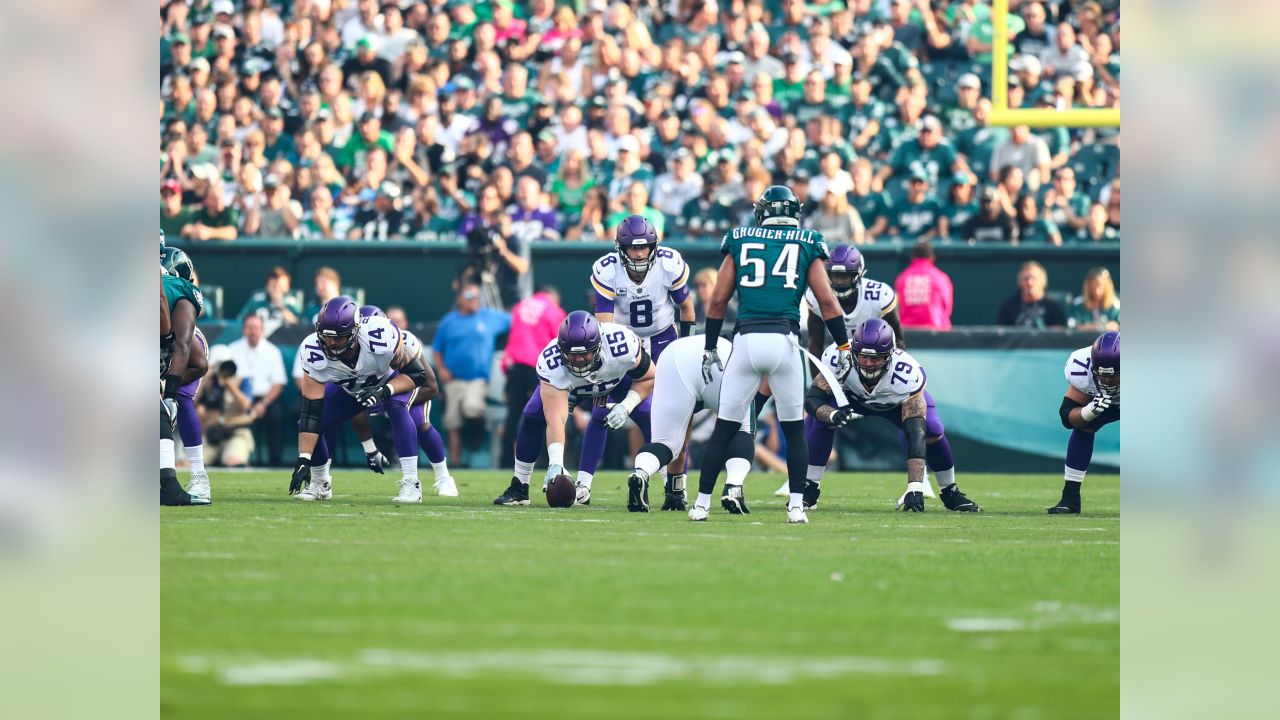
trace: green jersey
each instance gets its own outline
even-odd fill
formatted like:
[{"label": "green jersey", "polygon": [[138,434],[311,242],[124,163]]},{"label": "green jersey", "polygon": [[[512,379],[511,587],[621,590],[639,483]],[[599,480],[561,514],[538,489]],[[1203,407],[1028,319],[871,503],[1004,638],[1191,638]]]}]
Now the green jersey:
[{"label": "green jersey", "polygon": [[806,229],[776,226],[770,227],[749,226],[733,229],[723,236],[720,252],[731,257],[736,265],[736,291],[739,303],[736,329],[741,331],[744,326],[778,326],[777,332],[798,332],[801,301],[808,289],[807,279],[809,267],[814,261],[826,259],[830,253],[821,233]]},{"label": "green jersey", "polygon": [[179,300],[186,299],[195,306],[197,318],[203,314],[204,308],[203,296],[197,287],[188,281],[175,276],[167,275],[161,277],[163,287],[171,313]]}]

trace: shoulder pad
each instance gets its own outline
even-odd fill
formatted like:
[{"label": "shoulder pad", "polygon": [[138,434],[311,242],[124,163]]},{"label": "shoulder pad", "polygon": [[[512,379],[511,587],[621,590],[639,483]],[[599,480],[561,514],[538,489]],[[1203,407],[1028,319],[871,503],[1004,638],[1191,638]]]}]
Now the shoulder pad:
[{"label": "shoulder pad", "polygon": [[399,347],[402,340],[402,332],[386,318],[378,317],[371,317],[363,320],[358,330],[362,344],[369,352],[375,355],[393,354]]},{"label": "shoulder pad", "polygon": [[1071,353],[1064,367],[1064,376],[1070,385],[1087,394],[1091,394],[1092,377],[1091,372],[1091,347],[1085,347]]},{"label": "shoulder pad", "polygon": [[328,363],[328,359],[324,352],[316,333],[312,333],[305,338],[299,348],[298,353],[304,372],[310,369],[320,370],[326,367]]}]

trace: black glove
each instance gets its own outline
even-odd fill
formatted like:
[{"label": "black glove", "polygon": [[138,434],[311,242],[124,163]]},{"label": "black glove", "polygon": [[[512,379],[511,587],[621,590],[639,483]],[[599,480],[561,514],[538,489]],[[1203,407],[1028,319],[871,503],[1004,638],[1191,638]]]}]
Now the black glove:
[{"label": "black glove", "polygon": [[298,457],[291,479],[289,494],[294,495],[310,485],[311,471],[312,462],[310,458]]},{"label": "black glove", "polygon": [[914,492],[907,492],[903,499],[902,512],[925,512],[924,499],[923,492],[918,491]]},{"label": "black glove", "polygon": [[383,467],[389,463],[379,450],[374,450],[373,452],[365,453],[366,457],[366,462],[370,470],[379,474],[384,474]]},{"label": "black glove", "polygon": [[830,416],[829,424],[834,427],[840,428],[855,420],[862,419],[861,415],[854,412],[851,406],[838,409]]},{"label": "black glove", "polygon": [[391,390],[388,385],[384,384],[378,386],[362,389],[355,396],[356,402],[365,408],[371,408],[383,401],[391,397]]}]

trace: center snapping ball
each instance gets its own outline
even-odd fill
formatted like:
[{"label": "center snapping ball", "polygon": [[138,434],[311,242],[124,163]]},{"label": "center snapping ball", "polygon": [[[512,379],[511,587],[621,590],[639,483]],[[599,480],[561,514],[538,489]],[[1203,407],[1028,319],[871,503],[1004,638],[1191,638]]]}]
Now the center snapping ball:
[{"label": "center snapping ball", "polygon": [[562,474],[554,478],[548,486],[545,493],[547,502],[550,507],[561,508],[573,507],[576,497],[576,488],[573,480],[567,475]]}]

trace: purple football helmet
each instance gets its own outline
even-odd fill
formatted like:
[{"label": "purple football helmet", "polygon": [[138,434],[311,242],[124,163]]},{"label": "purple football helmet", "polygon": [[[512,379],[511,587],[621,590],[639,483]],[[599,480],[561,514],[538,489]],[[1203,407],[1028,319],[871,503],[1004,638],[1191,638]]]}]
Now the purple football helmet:
[{"label": "purple football helmet", "polygon": [[364,305],[359,308],[359,314],[362,320],[366,320],[372,317],[379,317],[386,318],[386,316],[382,309],[373,305]]},{"label": "purple football helmet", "polygon": [[356,304],[349,296],[337,296],[326,302],[317,316],[315,327],[325,355],[331,359],[337,360],[358,346],[358,336],[357,331],[361,317]]},{"label": "purple football helmet", "polygon": [[[645,274],[652,266],[656,258],[656,248],[659,240],[656,228],[647,218],[639,215],[630,215],[623,220],[616,229],[615,242],[621,263],[629,270],[639,274]],[[628,253],[628,248],[649,248],[646,257],[638,259],[631,257]]]},{"label": "purple football helmet", "polygon": [[895,336],[891,327],[881,318],[872,318],[863,322],[855,331],[852,342],[852,350],[857,371],[860,377],[868,383],[877,381],[886,371],[895,348]]},{"label": "purple football helmet", "polygon": [[833,248],[826,262],[827,270],[833,291],[837,298],[847,298],[856,293],[860,282],[865,274],[865,264],[860,251],[850,244],[839,244]]},{"label": "purple football helmet", "polygon": [[588,312],[579,310],[569,313],[560,326],[557,337],[557,343],[564,363],[569,372],[578,377],[585,377],[600,367],[601,335],[599,325],[594,316]]},{"label": "purple football helmet", "polygon": [[1095,384],[1101,389],[1113,391],[1119,389],[1120,381],[1120,333],[1116,331],[1108,331],[1097,338],[1091,349],[1091,370]]}]

